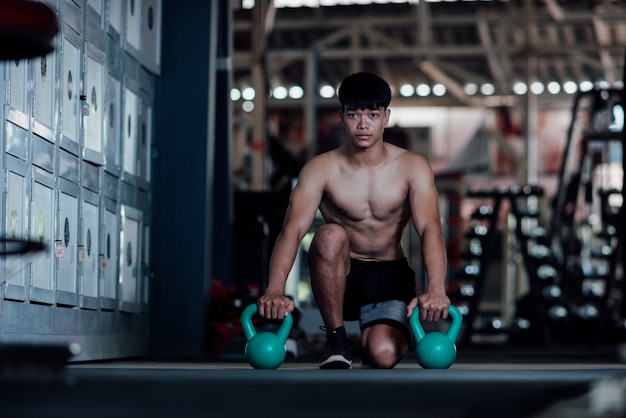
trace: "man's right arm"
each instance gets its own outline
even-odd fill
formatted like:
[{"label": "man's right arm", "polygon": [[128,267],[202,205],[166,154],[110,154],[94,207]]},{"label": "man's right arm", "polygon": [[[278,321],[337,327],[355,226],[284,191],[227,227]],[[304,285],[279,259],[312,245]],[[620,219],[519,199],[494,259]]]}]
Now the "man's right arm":
[{"label": "man's right arm", "polygon": [[270,261],[269,276],[269,282],[265,294],[257,301],[259,315],[267,318],[280,319],[294,310],[294,302],[283,294],[287,278],[295,260],[302,239],[309,229],[312,223],[320,203],[323,191],[323,176],[316,167],[319,167],[318,161],[313,160],[301,170],[298,183],[291,193],[289,204],[281,231],[276,240]]}]

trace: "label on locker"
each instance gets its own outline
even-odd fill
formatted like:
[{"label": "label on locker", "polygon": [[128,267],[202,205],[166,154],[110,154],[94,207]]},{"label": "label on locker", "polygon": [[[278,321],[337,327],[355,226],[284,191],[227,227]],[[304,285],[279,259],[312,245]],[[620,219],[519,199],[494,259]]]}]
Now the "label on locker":
[{"label": "label on locker", "polygon": [[78,253],[78,258],[79,262],[85,262],[87,259],[88,255],[87,254],[87,250],[83,247],[85,246],[79,246]]},{"label": "label on locker", "polygon": [[105,271],[107,268],[107,262],[106,258],[104,254],[100,254],[99,257],[99,267],[101,271]]},{"label": "label on locker", "polygon": [[59,240],[55,242],[55,257],[58,258],[62,258],[64,257],[64,253],[65,247],[61,241]]}]

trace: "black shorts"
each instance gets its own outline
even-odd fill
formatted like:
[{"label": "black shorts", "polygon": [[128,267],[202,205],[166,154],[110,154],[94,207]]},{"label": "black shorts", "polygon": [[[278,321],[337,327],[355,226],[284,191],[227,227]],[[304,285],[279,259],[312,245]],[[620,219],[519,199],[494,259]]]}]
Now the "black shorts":
[{"label": "black shorts", "polygon": [[[351,321],[360,319],[362,307],[380,302],[398,300],[407,304],[416,296],[415,285],[415,273],[410,267],[406,258],[389,261],[366,261],[351,259],[351,270],[347,278],[344,299],[344,320]],[[394,326],[406,333],[406,324],[401,324],[392,318],[388,318],[388,324]],[[361,324],[361,328],[373,325],[373,323]],[[382,319],[377,323],[383,323]]]}]

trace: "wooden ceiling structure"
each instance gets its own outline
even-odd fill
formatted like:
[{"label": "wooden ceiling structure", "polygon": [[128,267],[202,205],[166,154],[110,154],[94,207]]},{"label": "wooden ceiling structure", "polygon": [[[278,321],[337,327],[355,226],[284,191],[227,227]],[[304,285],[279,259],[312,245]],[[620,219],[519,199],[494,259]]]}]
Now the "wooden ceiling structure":
[{"label": "wooden ceiling structure", "polygon": [[[457,106],[497,106],[519,102],[511,87],[516,82],[576,82],[588,81],[613,86],[622,86],[626,43],[626,3],[621,0],[568,0],[414,1],[403,3],[285,8],[275,8],[271,0],[257,0],[253,9],[234,8],[232,16],[232,71],[234,87],[254,86],[269,90],[279,85],[299,85],[304,87],[305,96],[325,83],[336,87],[346,75],[359,71],[372,71],[387,79],[396,91],[403,84],[444,84],[448,93],[442,96],[394,98],[395,104]],[[468,82],[479,87],[489,82],[494,88],[493,94],[468,95],[463,89]],[[539,99],[572,99],[563,93],[553,94],[545,92],[537,95]]]}]

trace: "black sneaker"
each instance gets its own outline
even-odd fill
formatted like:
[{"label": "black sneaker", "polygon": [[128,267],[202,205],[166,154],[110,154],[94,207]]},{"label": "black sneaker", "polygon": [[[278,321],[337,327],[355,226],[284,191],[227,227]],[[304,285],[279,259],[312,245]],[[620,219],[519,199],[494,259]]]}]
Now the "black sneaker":
[{"label": "black sneaker", "polygon": [[343,327],[337,329],[332,331],[327,331],[327,337],[326,350],[321,360],[319,368],[322,369],[352,369],[352,356],[351,354],[352,344],[347,336]]}]

